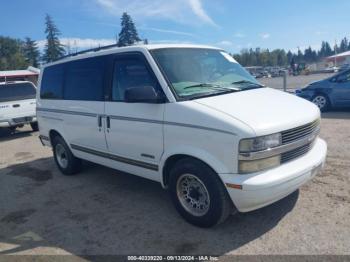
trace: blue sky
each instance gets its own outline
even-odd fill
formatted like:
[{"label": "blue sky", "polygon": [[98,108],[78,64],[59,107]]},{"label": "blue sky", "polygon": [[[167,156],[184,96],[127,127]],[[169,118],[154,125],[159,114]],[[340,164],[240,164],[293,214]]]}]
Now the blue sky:
[{"label": "blue sky", "polygon": [[88,48],[113,43],[116,36],[120,29],[120,17],[123,11],[130,13],[135,22],[141,38],[147,38],[152,43],[193,43],[215,45],[223,48],[231,52],[239,52],[242,48],[258,47],[274,49],[279,48],[290,49],[294,51],[299,47],[303,49],[309,46],[318,48],[322,40],[326,40],[334,44],[335,39],[339,42],[344,36],[350,37],[349,0],[263,0],[167,0],[62,0],[58,1],[50,0],[5,0],[1,2],[0,35],[21,38],[28,36],[38,41],[41,47],[44,42],[44,17],[46,13],[51,15],[62,33],[62,42],[78,48]]}]

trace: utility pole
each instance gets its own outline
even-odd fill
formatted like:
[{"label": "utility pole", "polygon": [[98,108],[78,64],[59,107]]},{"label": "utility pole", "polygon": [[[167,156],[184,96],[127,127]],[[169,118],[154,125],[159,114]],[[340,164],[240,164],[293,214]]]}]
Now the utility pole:
[{"label": "utility pole", "polygon": [[334,48],[335,52],[334,59],[334,67],[338,66],[337,65],[336,57],[337,55],[337,42],[335,38],[335,44]]}]

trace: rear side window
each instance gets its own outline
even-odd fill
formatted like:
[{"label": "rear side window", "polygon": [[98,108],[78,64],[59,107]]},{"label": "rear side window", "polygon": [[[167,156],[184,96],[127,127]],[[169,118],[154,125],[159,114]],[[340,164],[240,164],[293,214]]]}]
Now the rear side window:
[{"label": "rear side window", "polygon": [[60,65],[56,65],[45,68],[43,74],[41,85],[40,97],[43,99],[62,99],[63,95],[63,75],[64,71],[63,68],[64,68],[62,64],[58,64]]},{"label": "rear side window", "polygon": [[96,57],[70,62],[66,64],[65,74],[64,91],[64,99],[71,100],[101,101],[104,99],[104,77],[106,62],[106,56]]},{"label": "rear side window", "polygon": [[32,84],[28,83],[13,83],[15,84],[10,84],[0,85],[0,102],[16,101],[17,100],[35,99],[36,94],[36,90],[34,86]]}]

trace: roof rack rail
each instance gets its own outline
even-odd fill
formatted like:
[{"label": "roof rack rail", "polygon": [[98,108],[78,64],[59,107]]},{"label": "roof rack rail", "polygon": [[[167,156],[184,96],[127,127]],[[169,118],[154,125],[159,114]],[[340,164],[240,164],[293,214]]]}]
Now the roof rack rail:
[{"label": "roof rack rail", "polygon": [[107,49],[114,48],[114,47],[118,47],[117,43],[112,45],[102,46],[95,48],[85,50],[77,52],[67,55],[61,57],[55,60],[56,61],[57,61],[61,60],[65,58],[72,57],[82,54],[92,52],[96,52]]}]

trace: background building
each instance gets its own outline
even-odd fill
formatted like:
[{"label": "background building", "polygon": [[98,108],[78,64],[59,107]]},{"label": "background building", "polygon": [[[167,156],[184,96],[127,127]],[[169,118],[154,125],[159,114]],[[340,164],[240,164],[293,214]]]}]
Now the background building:
[{"label": "background building", "polygon": [[37,85],[38,79],[40,72],[40,70],[36,68],[32,67],[29,67],[25,70],[14,70],[4,71],[0,71],[0,82],[13,81],[29,81],[36,85]]}]

